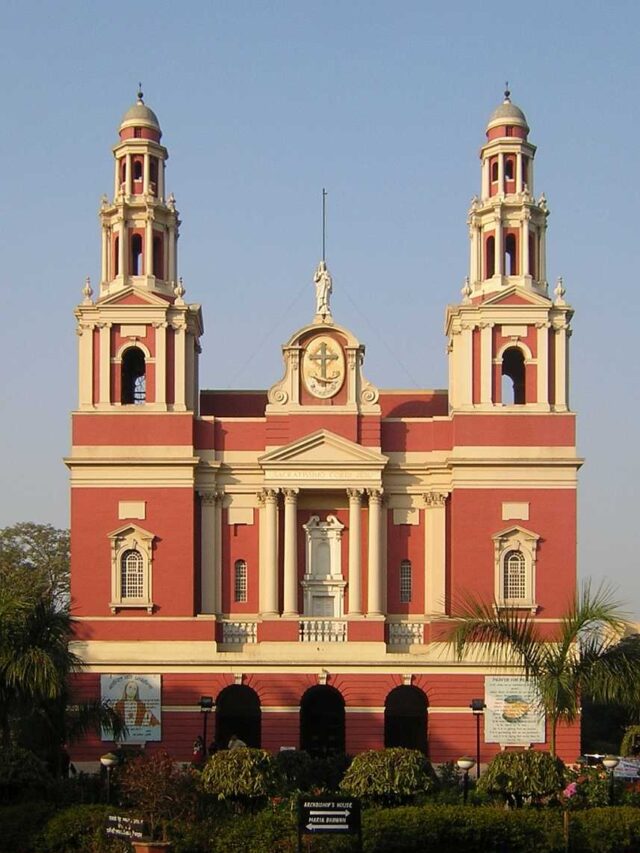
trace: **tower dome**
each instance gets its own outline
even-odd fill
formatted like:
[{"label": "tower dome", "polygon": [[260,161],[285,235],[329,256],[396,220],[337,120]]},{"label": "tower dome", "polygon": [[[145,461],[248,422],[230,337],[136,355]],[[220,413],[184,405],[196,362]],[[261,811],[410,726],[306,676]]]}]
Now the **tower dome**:
[{"label": "tower dome", "polygon": [[[492,113],[489,119],[487,127],[487,136],[490,138],[494,136],[496,128],[518,127],[524,129],[524,135],[528,134],[529,128],[524,112],[516,105],[511,102],[510,93],[508,87],[504,93],[504,100]],[[510,135],[505,132],[503,135]]]},{"label": "tower dome", "polygon": [[161,137],[162,133],[158,119],[154,111],[145,104],[143,98],[143,93],[140,89],[137,94],[137,99],[135,104],[130,107],[124,115],[120,124],[119,131],[121,139],[131,135],[131,129],[138,128],[147,128],[158,142]]}]

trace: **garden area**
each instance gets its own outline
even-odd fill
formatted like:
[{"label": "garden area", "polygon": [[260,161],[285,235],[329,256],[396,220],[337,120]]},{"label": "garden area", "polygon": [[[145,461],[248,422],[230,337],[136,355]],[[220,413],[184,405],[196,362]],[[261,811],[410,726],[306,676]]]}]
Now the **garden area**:
[{"label": "garden area", "polygon": [[[640,850],[640,785],[615,780],[601,767],[568,768],[558,759],[540,751],[504,752],[497,755],[477,782],[466,779],[455,764],[442,765],[436,772],[421,752],[401,748],[364,752],[351,760],[342,754],[318,760],[301,751],[286,751],[274,756],[263,750],[242,748],[215,753],[199,768],[177,765],[164,753],[123,755],[110,772],[108,790],[106,775],[55,779],[35,756],[21,749],[3,749],[0,753],[0,853],[123,853],[132,849],[129,841],[106,834],[108,815],[144,822],[144,837],[166,843],[161,847],[143,848],[181,853],[289,853],[298,850],[297,811],[300,798],[357,798],[362,805],[362,849],[367,853],[401,853],[424,850],[559,853],[566,850],[611,853]],[[357,836],[304,834],[301,849],[312,851],[358,851]]]}]

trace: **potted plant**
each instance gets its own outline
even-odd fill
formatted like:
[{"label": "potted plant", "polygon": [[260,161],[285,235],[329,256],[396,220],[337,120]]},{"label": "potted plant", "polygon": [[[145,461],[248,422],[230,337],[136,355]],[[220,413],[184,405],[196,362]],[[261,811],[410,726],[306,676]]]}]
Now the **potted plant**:
[{"label": "potted plant", "polygon": [[161,752],[149,756],[145,755],[128,762],[122,769],[120,779],[121,789],[128,803],[139,817],[143,819],[148,830],[148,837],[140,840],[132,840],[133,849],[141,852],[161,851],[165,853],[171,846],[167,836],[167,829],[170,821],[191,816],[195,813],[197,804],[195,781],[191,772],[178,767],[167,753]]}]

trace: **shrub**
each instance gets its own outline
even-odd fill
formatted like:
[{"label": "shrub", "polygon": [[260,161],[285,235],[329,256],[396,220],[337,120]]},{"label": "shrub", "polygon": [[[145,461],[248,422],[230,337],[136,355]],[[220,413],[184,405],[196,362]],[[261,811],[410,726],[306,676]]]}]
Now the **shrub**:
[{"label": "shrub", "polygon": [[623,756],[632,756],[640,754],[640,725],[631,725],[626,728],[625,731],[620,748],[620,754]]},{"label": "shrub", "polygon": [[7,805],[0,808],[0,853],[30,853],[34,848],[37,835],[45,824],[52,811],[52,807],[49,803],[38,801],[30,801],[32,802]]},{"label": "shrub", "polygon": [[347,794],[371,801],[389,805],[405,802],[416,794],[434,788],[434,775],[430,764],[424,755],[417,750],[401,748],[392,748],[380,750],[370,750],[356,756],[344,776],[341,787]]},{"label": "shrub", "polygon": [[561,760],[547,753],[527,750],[522,752],[503,752],[494,756],[487,769],[478,782],[477,790],[500,794],[506,801],[520,806],[526,797],[537,801],[552,794],[559,794],[565,784],[565,767]]},{"label": "shrub", "polygon": [[640,849],[640,812],[634,807],[612,807],[608,808],[596,808],[570,814],[570,849],[584,853],[621,853]]},{"label": "shrub", "polygon": [[104,831],[106,817],[113,808],[106,805],[77,805],[58,812],[51,817],[44,828],[39,844],[38,849],[47,853],[71,853],[71,851],[104,851],[107,847]]},{"label": "shrub", "polygon": [[276,792],[280,781],[275,760],[266,750],[247,748],[220,751],[209,758],[201,774],[203,789],[221,800],[231,800],[239,804],[255,806],[260,801]]},{"label": "shrub", "polygon": [[275,758],[276,766],[282,782],[284,791],[288,793],[298,790],[304,791],[308,790],[311,784],[312,772],[312,761],[308,753],[303,750],[286,750],[278,753]]},{"label": "shrub", "polygon": [[0,749],[0,799],[5,802],[35,795],[41,795],[46,791],[53,781],[45,763],[29,750],[18,747],[12,746]]},{"label": "shrub", "polygon": [[195,816],[197,808],[197,793],[195,777],[192,770],[184,770],[176,765],[168,754],[162,752],[147,756],[143,756],[129,761],[122,769],[119,775],[121,789],[128,802],[148,825],[152,839],[157,839],[160,834],[166,841],[167,825],[171,821]]}]

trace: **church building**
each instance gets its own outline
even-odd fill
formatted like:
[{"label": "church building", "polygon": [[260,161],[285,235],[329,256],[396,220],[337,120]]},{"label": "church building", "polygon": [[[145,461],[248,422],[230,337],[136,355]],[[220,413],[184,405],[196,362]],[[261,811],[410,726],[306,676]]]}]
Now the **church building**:
[{"label": "church building", "polygon": [[[73,649],[85,663],[74,679],[78,698],[106,698],[124,715],[128,741],[166,750],[178,760],[191,760],[194,740],[208,724],[207,739],[225,747],[231,735],[274,752],[287,746],[322,755],[402,745],[421,749],[436,763],[475,753],[478,731],[483,764],[500,749],[516,746],[544,749],[550,734],[524,678],[473,657],[459,661],[445,639],[460,597],[469,596],[529,614],[553,627],[576,588],[576,482],[575,416],[569,409],[569,342],[572,313],[561,280],[550,290],[546,267],[547,201],[535,195],[534,158],[527,119],[507,93],[490,118],[480,156],[480,189],[468,212],[471,261],[459,300],[445,309],[449,390],[380,389],[365,370],[365,345],[333,312],[331,274],[322,260],[309,284],[308,311],[282,348],[283,373],[264,391],[208,390],[200,369],[205,307],[187,300],[177,264],[179,214],[164,177],[168,155],[158,118],[140,95],[121,121],[114,151],[114,196],[101,202],[101,275],[95,294],[88,279],[77,309],[78,403],[72,417],[71,492]],[[90,768],[114,745],[107,732],[74,745],[71,756],[79,767]],[[577,725],[558,731],[558,754],[573,761],[580,751]]]}]

